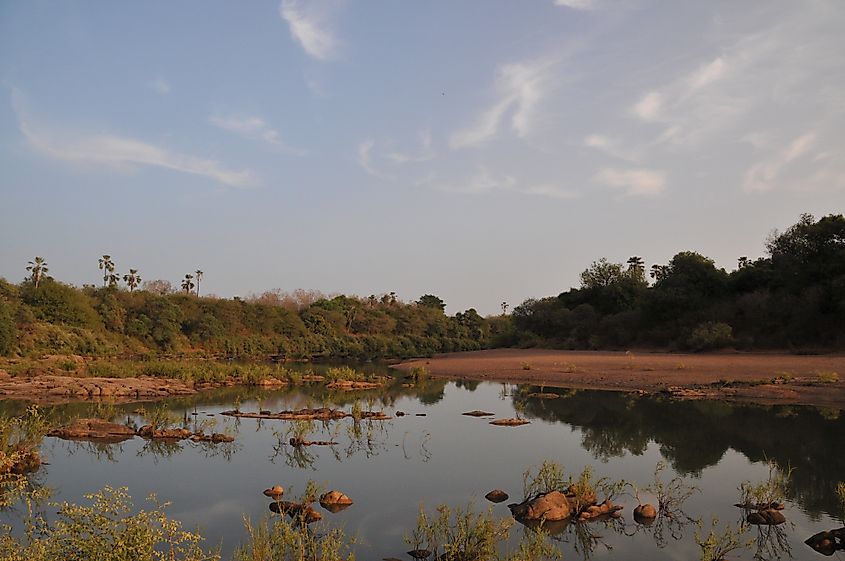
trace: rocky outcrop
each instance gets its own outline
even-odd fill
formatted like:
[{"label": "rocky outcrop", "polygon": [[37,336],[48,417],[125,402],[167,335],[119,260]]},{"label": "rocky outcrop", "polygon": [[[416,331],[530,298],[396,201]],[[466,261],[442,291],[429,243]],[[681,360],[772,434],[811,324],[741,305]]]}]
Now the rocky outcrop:
[{"label": "rocky outcrop", "polygon": [[804,543],[820,554],[831,556],[838,550],[845,550],[845,527],[832,530],[820,532],[807,539]]},{"label": "rocky outcrop", "polygon": [[[240,418],[267,419],[272,420],[318,420],[323,421],[344,419],[353,415],[342,410],[327,408],[305,408],[297,410],[287,410],[275,413],[267,411],[251,412],[244,412],[237,410],[233,410],[225,411],[221,413],[223,415]],[[381,411],[364,411],[359,414],[359,419],[372,420],[388,420],[392,418]]]},{"label": "rocky outcrop", "polygon": [[90,440],[111,443],[116,443],[134,438],[135,432],[132,428],[125,425],[109,422],[101,419],[89,418],[81,418],[75,420],[71,423],[62,427],[56,428],[47,433],[47,436],[59,438],[67,440]]},{"label": "rocky outcrop", "polygon": [[767,509],[749,513],[746,517],[746,521],[751,524],[758,525],[778,525],[786,522],[786,518],[780,511],[773,509]]},{"label": "rocky outcrop", "polygon": [[462,415],[474,417],[481,417],[492,416],[495,414],[489,412],[478,410],[475,410],[471,411],[462,413]]},{"label": "rocky outcrop", "polygon": [[322,514],[309,505],[285,501],[277,501],[269,504],[269,508],[273,513],[286,514],[296,520],[301,520],[308,524],[318,521],[322,519]]},{"label": "rocky outcrop", "polygon": [[166,378],[145,377],[131,378],[103,378],[99,377],[77,378],[68,376],[42,375],[31,377],[14,377],[6,375],[0,377],[0,397],[23,399],[39,402],[56,402],[106,398],[116,401],[129,401],[135,399],[159,398],[177,395],[187,395],[196,393],[195,389],[179,380]]},{"label": "rocky outcrop", "polygon": [[564,520],[568,518],[573,514],[567,497],[559,491],[551,491],[526,500],[521,503],[508,505],[513,516],[519,520],[530,521],[537,521],[541,520],[550,521],[555,521]]},{"label": "rocky outcrop", "polygon": [[504,419],[498,419],[490,422],[489,424],[499,426],[506,426],[510,427],[521,426],[527,424],[531,422],[524,419],[516,418],[506,418]]}]

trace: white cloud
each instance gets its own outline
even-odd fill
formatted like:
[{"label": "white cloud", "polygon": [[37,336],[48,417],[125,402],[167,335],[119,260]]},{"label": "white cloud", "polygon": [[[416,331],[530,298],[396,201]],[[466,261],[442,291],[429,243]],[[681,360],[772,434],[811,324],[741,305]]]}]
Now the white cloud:
[{"label": "white cloud", "polygon": [[666,175],[664,171],[644,169],[630,169],[622,170],[610,168],[601,169],[592,180],[615,188],[624,189],[627,196],[652,196],[660,194],[665,190],[666,180]]},{"label": "white cloud", "polygon": [[658,91],[651,91],[646,94],[633,106],[632,111],[636,116],[645,121],[651,121],[657,119],[663,104],[663,97]]},{"label": "white cloud", "polygon": [[276,150],[293,155],[301,156],[307,154],[304,150],[290,146],[283,142],[280,135],[277,130],[270,128],[262,118],[255,116],[231,116],[225,117],[217,115],[213,115],[208,119],[211,124],[221,129],[237,134],[246,138],[262,141],[266,143]]},{"label": "white cloud", "polygon": [[702,66],[688,77],[686,81],[690,92],[696,91],[723,78],[726,75],[727,65],[721,56],[711,62]]},{"label": "white cloud", "polygon": [[805,155],[815,143],[817,135],[811,132],[802,135],[794,139],[786,146],[770,157],[754,164],[746,171],[743,181],[743,189],[748,192],[761,192],[768,191],[775,187],[777,181],[788,165]]},{"label": "white cloud", "polygon": [[318,13],[313,2],[305,3],[298,0],[282,0],[279,6],[279,14],[287,23],[294,40],[299,43],[308,55],[319,60],[328,60],[335,55],[338,45],[338,41],[328,27],[326,12]]},{"label": "white cloud", "polygon": [[170,93],[172,88],[168,81],[161,77],[158,77],[150,83],[150,88],[157,93],[164,95]]},{"label": "white cloud", "polygon": [[420,134],[420,150],[416,153],[405,153],[396,151],[388,153],[384,156],[395,164],[418,163],[429,161],[435,157],[435,153],[432,147],[432,139],[430,130],[427,129]]},{"label": "white cloud", "polygon": [[595,149],[617,158],[629,161],[635,161],[640,159],[640,155],[638,150],[634,150],[623,147],[622,142],[618,139],[599,134],[589,134],[583,141],[584,146]]},{"label": "white cloud", "polygon": [[152,144],[128,137],[106,134],[85,135],[81,134],[66,134],[62,136],[47,132],[32,125],[20,109],[20,96],[15,92],[13,96],[13,106],[18,117],[20,131],[31,147],[43,154],[56,159],[72,162],[112,166],[118,168],[132,167],[137,165],[163,168],[209,178],[223,184],[235,187],[246,187],[253,182],[252,174],[247,170],[235,170],[227,168],[214,160],[173,152]]},{"label": "white cloud", "polygon": [[557,6],[561,6],[570,8],[574,9],[585,10],[590,9],[594,7],[594,0],[555,0],[554,3]]},{"label": "white cloud", "polygon": [[390,176],[383,173],[374,166],[372,159],[373,159],[372,152],[376,144],[374,140],[370,139],[366,139],[359,143],[357,152],[358,154],[358,163],[369,175],[383,179],[390,179]]},{"label": "white cloud", "polygon": [[496,87],[498,91],[498,99],[478,117],[474,125],[456,132],[450,138],[449,144],[453,148],[464,148],[478,145],[494,137],[507,113],[511,112],[510,126],[519,138],[524,138],[529,134],[536,120],[535,115],[537,106],[549,92],[552,73],[549,63],[518,63],[501,66],[498,71]]}]

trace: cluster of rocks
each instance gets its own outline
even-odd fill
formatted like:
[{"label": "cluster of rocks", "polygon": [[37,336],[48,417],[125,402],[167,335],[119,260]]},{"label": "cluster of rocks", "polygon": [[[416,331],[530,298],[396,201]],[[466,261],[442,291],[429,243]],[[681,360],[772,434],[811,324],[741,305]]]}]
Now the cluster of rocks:
[{"label": "cluster of rocks", "polygon": [[181,428],[167,428],[157,429],[151,425],[145,425],[135,431],[129,426],[109,422],[101,419],[81,418],[75,420],[68,425],[53,429],[46,435],[67,440],[87,440],[111,443],[121,442],[138,436],[149,439],[188,440],[195,442],[208,442],[215,443],[234,442],[234,437],[221,433],[206,434],[202,431],[196,432]]},{"label": "cluster of rocks", "polygon": [[759,504],[735,504],[734,506],[744,509],[746,512],[746,520],[749,524],[758,525],[779,525],[786,522],[786,518],[781,511],[786,507],[782,502],[772,501],[774,502]]},{"label": "cluster of rocks", "polygon": [[42,402],[56,402],[70,400],[108,398],[116,401],[165,397],[179,395],[188,395],[196,393],[196,389],[179,380],[173,379],[148,377],[128,378],[106,378],[98,377],[80,378],[68,376],[46,375],[39,375],[31,377],[14,377],[0,370],[0,397],[6,396]]},{"label": "cluster of rocks", "polygon": [[[233,410],[225,411],[220,414],[224,415],[241,418],[268,419],[273,420],[318,420],[323,421],[344,419],[344,418],[354,416],[350,413],[339,409],[333,409],[332,408],[304,408],[297,410],[287,410],[275,413],[265,410],[254,412],[242,412],[238,410]],[[381,411],[364,411],[359,414],[360,419],[373,420],[388,420],[392,418]]]},{"label": "cluster of rocks", "polygon": [[[264,495],[273,499],[268,507],[270,511],[279,514],[286,514],[293,519],[309,524],[322,519],[322,514],[306,502],[281,501],[285,489],[279,484],[262,491]],[[354,502],[345,494],[337,490],[333,490],[323,494],[319,498],[319,503],[323,508],[332,513],[336,513],[350,506]]]},{"label": "cluster of rocks", "polygon": [[612,501],[607,499],[599,504],[594,495],[588,496],[578,496],[572,486],[571,486],[562,492],[558,490],[538,494],[520,503],[514,503],[508,505],[514,518],[521,522],[533,522],[544,521],[553,522],[567,520],[575,520],[584,521],[606,516],[615,518],[621,516],[620,511],[624,508],[620,505],[614,505]]}]

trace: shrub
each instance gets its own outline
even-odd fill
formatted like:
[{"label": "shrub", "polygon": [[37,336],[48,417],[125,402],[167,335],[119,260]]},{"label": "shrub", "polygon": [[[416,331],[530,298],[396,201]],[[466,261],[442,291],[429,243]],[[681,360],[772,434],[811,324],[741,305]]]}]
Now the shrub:
[{"label": "shrub", "polygon": [[8,305],[0,299],[0,355],[9,356],[13,351],[15,346],[16,332],[16,328],[15,323]]},{"label": "shrub", "polygon": [[815,374],[819,382],[824,383],[834,383],[839,381],[839,376],[837,372],[833,371],[816,371]]},{"label": "shrub", "polygon": [[700,351],[716,349],[727,347],[733,344],[732,328],[728,324],[721,322],[706,322],[697,326],[693,331],[687,343],[693,350]]}]

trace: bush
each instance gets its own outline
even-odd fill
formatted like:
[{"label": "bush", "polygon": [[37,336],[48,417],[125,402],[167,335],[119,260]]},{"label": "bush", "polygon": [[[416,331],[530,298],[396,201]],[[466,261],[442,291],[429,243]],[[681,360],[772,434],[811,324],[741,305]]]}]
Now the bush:
[{"label": "bush", "polygon": [[16,327],[8,305],[0,299],[0,355],[8,356],[12,353],[15,347]]},{"label": "bush", "polygon": [[733,344],[732,326],[722,322],[706,322],[697,326],[693,331],[688,341],[689,347],[696,351],[700,351],[716,349],[727,347]]}]

